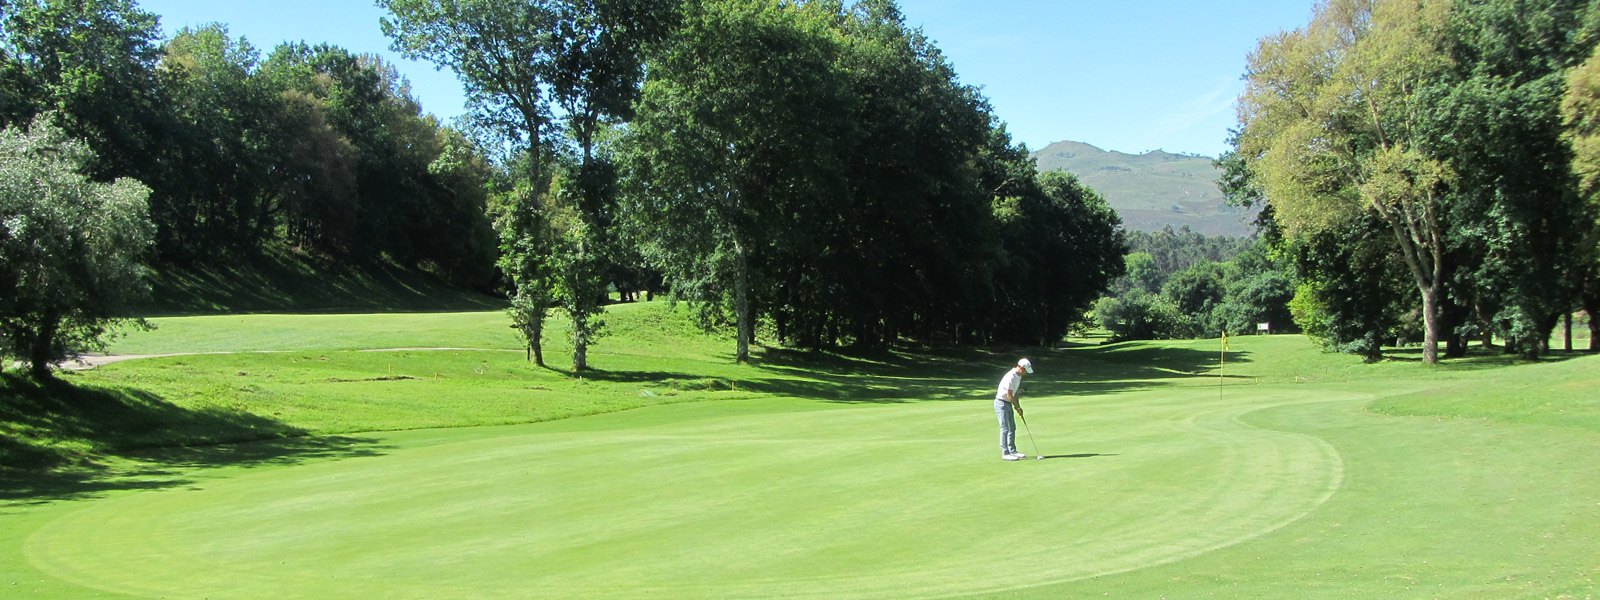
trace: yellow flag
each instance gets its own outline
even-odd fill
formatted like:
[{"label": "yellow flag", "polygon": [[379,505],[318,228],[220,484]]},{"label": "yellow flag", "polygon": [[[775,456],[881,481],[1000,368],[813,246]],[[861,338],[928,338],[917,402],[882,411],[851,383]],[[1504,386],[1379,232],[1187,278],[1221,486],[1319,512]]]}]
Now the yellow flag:
[{"label": "yellow flag", "polygon": [[1221,341],[1224,352],[1231,350],[1228,340],[1228,335],[1225,329],[1222,333]]}]

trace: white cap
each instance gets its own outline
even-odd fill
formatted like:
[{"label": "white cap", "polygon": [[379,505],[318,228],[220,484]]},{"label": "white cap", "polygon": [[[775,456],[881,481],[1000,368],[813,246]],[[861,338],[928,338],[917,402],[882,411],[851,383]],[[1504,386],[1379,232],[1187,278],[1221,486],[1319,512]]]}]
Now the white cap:
[{"label": "white cap", "polygon": [[1027,373],[1032,374],[1034,370],[1030,361],[1026,358],[1022,358],[1018,363],[1018,366],[1025,369]]}]

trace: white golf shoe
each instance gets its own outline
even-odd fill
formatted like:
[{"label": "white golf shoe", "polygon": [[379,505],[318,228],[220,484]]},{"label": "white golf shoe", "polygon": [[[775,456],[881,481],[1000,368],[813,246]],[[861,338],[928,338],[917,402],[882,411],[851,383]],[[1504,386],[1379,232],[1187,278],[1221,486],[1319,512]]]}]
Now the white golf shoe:
[{"label": "white golf shoe", "polygon": [[1007,454],[1002,456],[1003,460],[1010,461],[1016,461],[1020,459],[1019,455],[1013,454]]}]

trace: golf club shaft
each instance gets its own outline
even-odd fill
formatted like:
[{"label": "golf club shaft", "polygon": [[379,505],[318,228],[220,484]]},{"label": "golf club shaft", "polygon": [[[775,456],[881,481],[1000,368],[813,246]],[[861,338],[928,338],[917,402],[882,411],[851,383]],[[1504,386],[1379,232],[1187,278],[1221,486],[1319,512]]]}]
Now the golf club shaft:
[{"label": "golf club shaft", "polygon": [[1031,429],[1028,425],[1025,416],[1019,410],[1018,414],[1025,426],[1025,431],[1027,431],[1030,441],[1035,449],[1035,456],[1040,456],[1036,441],[1031,434]]}]

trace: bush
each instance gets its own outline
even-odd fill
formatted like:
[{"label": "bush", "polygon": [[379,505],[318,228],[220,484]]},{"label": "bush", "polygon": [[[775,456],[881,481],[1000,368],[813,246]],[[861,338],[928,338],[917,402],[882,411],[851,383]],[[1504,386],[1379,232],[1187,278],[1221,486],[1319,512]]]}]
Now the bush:
[{"label": "bush", "polygon": [[1113,341],[1169,339],[1193,337],[1198,328],[1194,320],[1184,315],[1175,304],[1165,298],[1134,289],[1120,297],[1104,297],[1096,305],[1096,315],[1100,325],[1112,333]]}]

